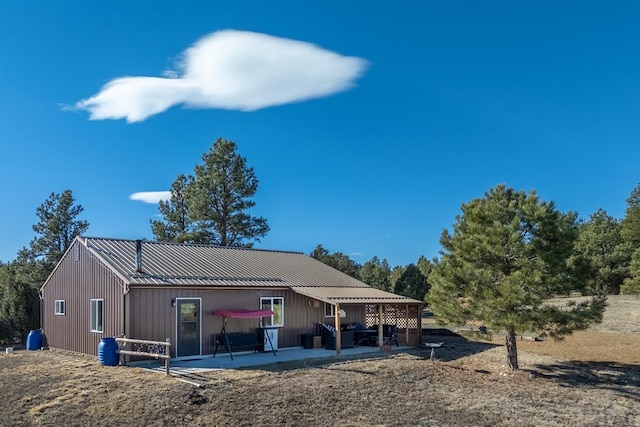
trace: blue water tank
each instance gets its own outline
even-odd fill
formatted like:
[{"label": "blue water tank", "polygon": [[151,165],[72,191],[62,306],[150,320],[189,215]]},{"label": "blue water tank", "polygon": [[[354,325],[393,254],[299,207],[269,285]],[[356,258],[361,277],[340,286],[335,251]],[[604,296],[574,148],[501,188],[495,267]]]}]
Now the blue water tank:
[{"label": "blue water tank", "polygon": [[103,338],[98,346],[98,360],[101,365],[110,366],[117,366],[119,361],[119,356],[117,352],[118,345],[114,338]]},{"label": "blue water tank", "polygon": [[28,350],[40,350],[42,346],[43,337],[41,331],[39,330],[31,330],[28,335],[27,337],[26,346]]}]

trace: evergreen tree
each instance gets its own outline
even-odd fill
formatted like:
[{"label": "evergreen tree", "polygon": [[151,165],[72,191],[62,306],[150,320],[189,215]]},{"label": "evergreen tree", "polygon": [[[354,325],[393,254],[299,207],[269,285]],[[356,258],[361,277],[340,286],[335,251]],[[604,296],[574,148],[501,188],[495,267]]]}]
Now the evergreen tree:
[{"label": "evergreen tree", "polygon": [[[7,292],[8,285],[9,281],[10,273],[8,264],[6,264],[0,261],[0,308],[4,300],[4,296]],[[8,338],[10,334],[10,329],[9,325],[3,315],[0,312],[0,345],[6,344],[9,340]]]},{"label": "evergreen tree", "polygon": [[631,193],[629,198],[627,198],[627,208],[625,212],[625,216],[621,223],[621,235],[624,242],[624,247],[631,259],[629,267],[628,276],[624,281],[624,285],[621,289],[622,293],[640,295],[640,183]]},{"label": "evergreen tree", "polygon": [[193,182],[193,178],[180,174],[171,186],[171,197],[169,201],[159,201],[159,209],[165,221],[151,220],[152,230],[156,240],[164,242],[191,243],[202,243],[196,234],[194,228],[194,222],[189,215],[189,202],[187,196],[187,188]]},{"label": "evergreen tree", "polygon": [[633,254],[631,259],[629,271],[630,276],[624,280],[624,283],[621,287],[621,293],[628,295],[635,295],[640,296],[640,247]]},{"label": "evergreen tree", "polygon": [[202,156],[203,164],[195,166],[194,176],[180,175],[172,185],[170,202],[160,202],[159,207],[164,221],[152,221],[152,231],[157,240],[212,244],[224,246],[252,247],[253,243],[266,235],[269,229],[265,218],[251,216],[247,211],[256,205],[252,198],[257,191],[258,181],[252,168],[247,166],[246,159],[237,154],[237,144],[219,137],[209,151]]},{"label": "evergreen tree", "polygon": [[390,292],[397,293],[396,289],[397,283],[400,278],[404,272],[406,267],[400,266],[394,266],[391,271],[389,275],[390,288]]},{"label": "evergreen tree", "polygon": [[640,248],[640,183],[632,191],[628,199],[626,199],[627,205],[624,218],[621,223],[621,234],[623,239],[630,247],[632,251]]},{"label": "evergreen tree", "polygon": [[417,266],[420,271],[424,277],[426,283],[427,289],[423,298],[422,298],[426,303],[426,298],[429,290],[431,286],[428,280],[428,278],[438,260],[435,257],[432,261],[423,256],[421,256],[418,260]]},{"label": "evergreen tree", "polygon": [[591,293],[610,293],[617,294],[625,278],[628,274],[629,253],[625,248],[620,231],[620,223],[614,218],[608,215],[602,208],[595,213],[591,215],[589,221],[579,226],[579,235],[575,247],[576,254],[588,259],[592,268]]},{"label": "evergreen tree", "polygon": [[51,272],[64,253],[70,246],[75,237],[85,232],[89,226],[88,221],[76,219],[84,210],[81,205],[74,205],[75,201],[71,190],[66,190],[61,194],[52,193],[36,211],[39,221],[32,227],[37,235],[30,243],[30,247],[21,249],[17,258],[22,261],[28,261],[43,260],[46,268]]},{"label": "evergreen tree", "polygon": [[421,301],[423,301],[429,289],[429,285],[426,277],[422,273],[420,269],[414,264],[409,264],[404,268],[402,273],[396,282],[394,292],[401,295]]},{"label": "evergreen tree", "polygon": [[359,279],[359,275],[360,265],[354,261],[347,255],[340,252],[335,252],[332,254],[320,244],[310,253],[310,256],[352,277]]},{"label": "evergreen tree", "polygon": [[0,266],[0,342],[12,343],[26,339],[28,331],[39,327],[39,301],[37,288],[32,284],[20,280],[17,271],[17,265],[16,262]]},{"label": "evergreen tree", "polygon": [[390,282],[389,277],[391,270],[386,259],[380,260],[375,255],[372,259],[366,262],[360,267],[359,274],[360,280],[375,288],[386,291],[390,291]]},{"label": "evergreen tree", "polygon": [[423,256],[420,256],[419,260],[418,258],[417,266],[421,273],[426,277],[428,277],[432,270],[436,260],[432,261]]},{"label": "evergreen tree", "polygon": [[441,261],[435,265],[428,279],[432,286],[426,299],[439,321],[462,324],[468,321],[481,321],[491,329],[505,331],[508,366],[514,370],[519,369],[517,356],[516,333],[529,330],[560,338],[574,331],[587,328],[591,323],[601,321],[606,304],[606,296],[596,296],[582,303],[562,307],[548,303],[549,298],[575,290],[583,290],[585,285],[578,262],[572,265],[569,261],[577,235],[576,214],[563,214],[556,210],[553,203],[540,201],[536,192],[525,193],[500,185],[486,192],[483,197],[462,205],[462,214],[457,216],[452,235],[444,229],[440,241],[443,249]]},{"label": "evergreen tree", "polygon": [[39,220],[32,228],[36,234],[29,247],[19,251],[17,259],[3,268],[1,281],[3,289],[0,296],[0,328],[3,332],[1,338],[12,340],[18,338],[25,338],[28,331],[39,326],[39,302],[38,291],[57,264],[76,236],[85,232],[89,225],[87,221],[76,219],[83,211],[82,206],[76,205],[71,190],[66,190],[60,194],[52,193],[35,212]]}]

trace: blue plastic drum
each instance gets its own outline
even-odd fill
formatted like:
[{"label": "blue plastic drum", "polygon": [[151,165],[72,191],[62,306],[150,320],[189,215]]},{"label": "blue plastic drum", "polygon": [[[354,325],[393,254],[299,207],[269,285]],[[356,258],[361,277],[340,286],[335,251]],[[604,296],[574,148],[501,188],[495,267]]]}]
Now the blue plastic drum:
[{"label": "blue plastic drum", "polygon": [[118,345],[114,338],[103,338],[98,346],[98,360],[101,365],[108,366],[117,366],[119,361],[119,356],[117,352],[118,348]]},{"label": "blue plastic drum", "polygon": [[27,349],[33,351],[40,350],[42,346],[43,338],[42,334],[40,330],[31,330],[27,337],[26,345]]}]

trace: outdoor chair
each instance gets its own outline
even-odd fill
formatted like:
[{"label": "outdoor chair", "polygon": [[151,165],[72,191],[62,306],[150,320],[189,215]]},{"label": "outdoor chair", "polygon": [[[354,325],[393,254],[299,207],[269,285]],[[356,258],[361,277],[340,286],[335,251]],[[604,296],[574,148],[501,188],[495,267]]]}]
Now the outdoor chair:
[{"label": "outdoor chair", "polygon": [[[320,323],[320,329],[322,333],[325,349],[334,350],[336,349],[336,345],[335,328],[331,325]],[[354,331],[350,330],[346,330],[341,327],[341,348],[353,348],[355,345],[355,335]]]}]

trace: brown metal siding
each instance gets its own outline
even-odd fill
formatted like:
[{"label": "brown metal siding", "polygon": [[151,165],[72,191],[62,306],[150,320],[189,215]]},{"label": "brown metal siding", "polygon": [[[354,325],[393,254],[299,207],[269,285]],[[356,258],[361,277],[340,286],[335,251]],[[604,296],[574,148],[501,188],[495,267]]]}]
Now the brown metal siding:
[{"label": "brown metal siding", "polygon": [[[213,334],[219,334],[223,321],[221,317],[213,316],[213,311],[223,309],[260,309],[260,297],[284,297],[284,306],[285,316],[284,327],[279,328],[278,344],[279,348],[301,346],[301,334],[315,333],[318,322],[331,323],[333,318],[324,318],[324,305],[318,301],[318,307],[314,307],[313,301],[306,297],[288,290],[254,289],[206,289],[146,288],[141,287],[130,289],[130,327],[129,338],[162,341],[169,337],[174,344],[176,339],[176,308],[172,306],[172,300],[178,298],[202,298],[202,354],[212,354],[214,350]],[[259,319],[228,319],[227,326],[229,332],[249,332],[259,327]],[[364,306],[344,306],[347,316],[343,322],[364,322]],[[175,347],[172,347],[172,355],[175,355]]]},{"label": "brown metal siding", "polygon": [[[77,247],[67,252],[60,264],[42,289],[43,307],[42,325],[46,346],[87,354],[97,355],[97,347],[101,338],[118,336],[124,333],[123,306],[123,281],[93,255],[82,245],[76,242]],[[103,299],[103,333],[90,333],[90,299]],[[54,307],[55,300],[65,300],[65,316],[55,315]]]}]

